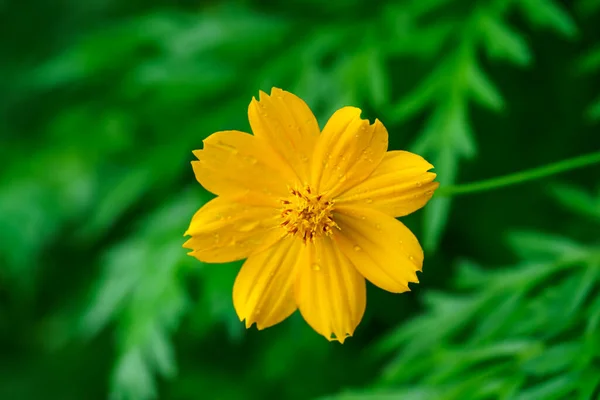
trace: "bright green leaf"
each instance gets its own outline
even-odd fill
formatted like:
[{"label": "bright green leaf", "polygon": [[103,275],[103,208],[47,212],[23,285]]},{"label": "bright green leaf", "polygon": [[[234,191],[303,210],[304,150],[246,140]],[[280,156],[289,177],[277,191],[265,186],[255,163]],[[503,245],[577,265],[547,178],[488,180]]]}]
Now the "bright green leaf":
[{"label": "bright green leaf", "polygon": [[501,95],[498,90],[477,64],[473,63],[469,67],[467,76],[467,80],[471,94],[475,100],[479,102],[483,106],[495,111],[499,111],[503,109],[504,103]]}]

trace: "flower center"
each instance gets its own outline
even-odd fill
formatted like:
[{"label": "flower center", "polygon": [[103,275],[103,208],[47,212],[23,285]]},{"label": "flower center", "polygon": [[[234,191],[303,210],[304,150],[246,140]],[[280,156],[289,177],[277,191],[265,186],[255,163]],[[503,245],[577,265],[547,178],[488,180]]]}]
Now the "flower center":
[{"label": "flower center", "polygon": [[322,195],[315,195],[312,191],[310,187],[306,186],[303,190],[294,189],[290,189],[291,198],[280,200],[283,206],[281,215],[283,220],[281,226],[286,230],[288,235],[296,235],[303,239],[306,244],[309,241],[314,241],[316,237],[324,234],[329,236],[333,234],[333,227],[339,229],[332,216],[333,202],[323,199]]}]

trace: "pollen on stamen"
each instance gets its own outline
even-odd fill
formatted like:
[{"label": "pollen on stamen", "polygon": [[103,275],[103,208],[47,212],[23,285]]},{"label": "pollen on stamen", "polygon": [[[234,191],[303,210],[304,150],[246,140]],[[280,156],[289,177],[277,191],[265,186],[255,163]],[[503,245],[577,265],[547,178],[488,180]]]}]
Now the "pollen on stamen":
[{"label": "pollen on stamen", "polygon": [[329,236],[333,234],[333,227],[339,228],[332,217],[333,202],[325,200],[322,195],[315,195],[312,189],[308,186],[301,190],[294,188],[290,188],[291,197],[281,200],[282,207],[281,216],[283,220],[280,225],[285,230],[287,235],[296,235],[302,239],[305,243],[314,242],[316,238],[322,235]]}]

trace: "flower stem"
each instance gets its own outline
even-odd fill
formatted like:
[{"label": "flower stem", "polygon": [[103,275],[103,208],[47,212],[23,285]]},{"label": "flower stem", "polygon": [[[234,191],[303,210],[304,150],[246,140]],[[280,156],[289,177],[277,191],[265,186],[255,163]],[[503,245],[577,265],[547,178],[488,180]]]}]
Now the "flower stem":
[{"label": "flower stem", "polygon": [[470,193],[481,192],[534,180],[590,165],[600,163],[600,151],[594,153],[588,154],[557,162],[552,164],[499,177],[476,182],[453,186],[440,187],[435,194],[436,196],[447,197]]}]

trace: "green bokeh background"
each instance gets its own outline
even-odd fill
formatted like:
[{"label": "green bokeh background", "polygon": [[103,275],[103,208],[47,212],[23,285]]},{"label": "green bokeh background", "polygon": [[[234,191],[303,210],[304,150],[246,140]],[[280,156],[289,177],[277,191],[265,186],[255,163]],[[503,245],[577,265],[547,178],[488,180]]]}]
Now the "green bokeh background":
[{"label": "green bokeh background", "polygon": [[185,254],[182,236],[193,213],[212,196],[196,183],[189,163],[205,137],[218,130],[248,130],[247,107],[252,96],[276,86],[296,93],[312,107],[322,127],[333,110],[348,104],[362,108],[366,117],[381,119],[390,132],[390,149],[410,149],[432,161],[442,185],[453,185],[512,173],[600,149],[600,2],[540,0],[286,1],[96,0],[4,1],[0,5],[0,400],[51,399],[304,399],[329,397],[339,399],[593,399],[600,393],[600,167],[594,166],[522,185],[449,199],[440,197],[403,221],[418,235],[426,249],[424,272],[411,292],[396,296],[369,286],[367,312],[354,337],[342,344],[330,343],[310,329],[297,313],[280,325],[261,331],[244,329],[230,304],[233,281],[240,265],[205,265]]}]

